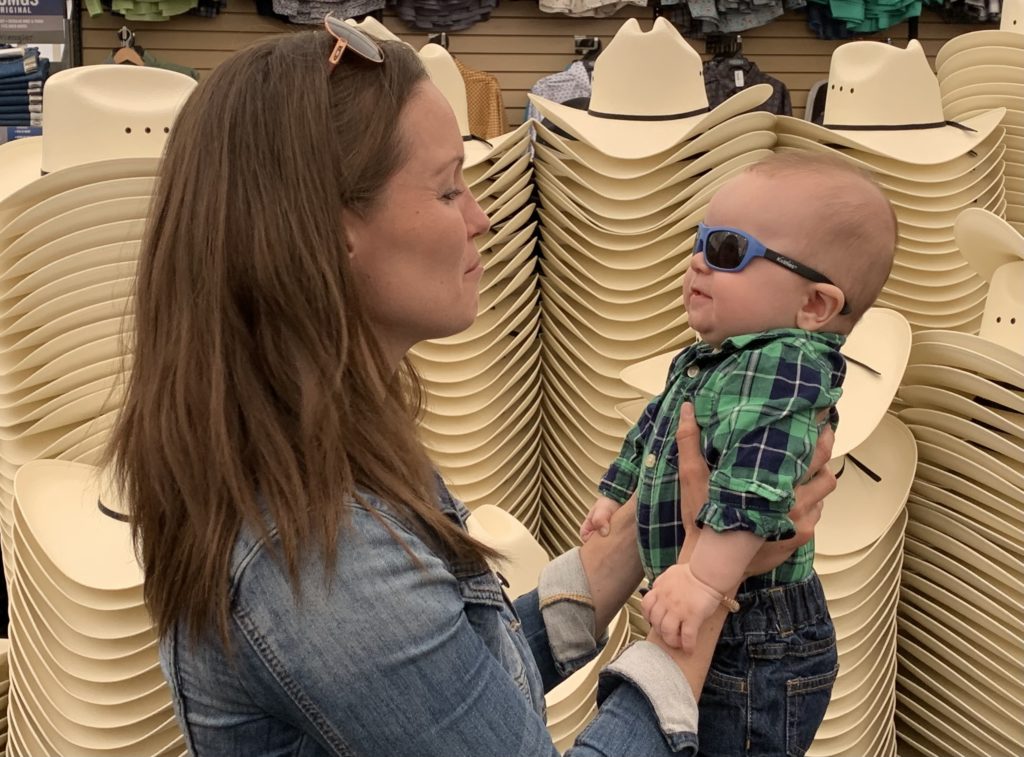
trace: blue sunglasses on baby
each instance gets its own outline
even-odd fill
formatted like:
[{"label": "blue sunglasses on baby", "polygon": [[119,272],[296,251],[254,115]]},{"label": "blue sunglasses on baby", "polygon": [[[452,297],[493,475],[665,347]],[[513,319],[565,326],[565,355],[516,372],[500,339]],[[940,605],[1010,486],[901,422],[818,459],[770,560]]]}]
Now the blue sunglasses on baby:
[{"label": "blue sunglasses on baby", "polygon": [[[699,223],[694,253],[704,255],[705,262],[711,269],[724,272],[737,272],[743,270],[753,259],[760,257],[784,267],[802,277],[814,282],[836,286],[829,278],[789,257],[768,248],[751,235],[741,230],[728,227],[710,227]],[[844,301],[840,314],[845,315],[851,312],[844,294]]]}]

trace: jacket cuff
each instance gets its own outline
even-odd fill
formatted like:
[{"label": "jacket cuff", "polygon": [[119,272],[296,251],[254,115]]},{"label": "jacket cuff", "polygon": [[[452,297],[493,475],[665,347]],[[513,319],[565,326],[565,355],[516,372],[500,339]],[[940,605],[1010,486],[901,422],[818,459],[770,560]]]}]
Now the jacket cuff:
[{"label": "jacket cuff", "polygon": [[680,751],[695,746],[698,722],[698,706],[690,686],[682,672],[667,653],[650,641],[642,640],[629,646],[613,661],[603,669],[600,675],[597,700],[599,705],[620,683],[627,682],[637,689],[647,700],[654,712],[661,731],[674,751]]},{"label": "jacket cuff", "polygon": [[555,558],[541,572],[538,588],[539,604],[555,665],[561,675],[566,677],[591,659],[600,646],[596,637],[596,621],[589,584],[582,565],[578,547]]}]

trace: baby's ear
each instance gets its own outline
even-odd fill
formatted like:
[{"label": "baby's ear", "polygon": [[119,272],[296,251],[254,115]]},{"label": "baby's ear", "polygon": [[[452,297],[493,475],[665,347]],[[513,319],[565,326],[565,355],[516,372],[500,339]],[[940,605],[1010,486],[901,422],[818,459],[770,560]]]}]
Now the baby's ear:
[{"label": "baby's ear", "polygon": [[800,309],[797,314],[797,326],[808,331],[823,331],[839,314],[845,303],[845,297],[840,288],[832,284],[814,283],[809,285],[806,296]]}]

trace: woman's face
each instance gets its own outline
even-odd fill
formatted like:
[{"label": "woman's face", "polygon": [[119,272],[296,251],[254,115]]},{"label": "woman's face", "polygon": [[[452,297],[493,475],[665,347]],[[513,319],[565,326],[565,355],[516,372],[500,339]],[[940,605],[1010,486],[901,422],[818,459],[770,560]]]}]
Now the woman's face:
[{"label": "woman's face", "polygon": [[473,240],[487,229],[490,222],[465,185],[462,174],[464,144],[452,109],[436,86],[427,80],[419,84],[403,110],[398,126],[408,161],[388,180],[375,207],[361,218],[347,212],[344,218],[350,249],[350,260],[379,338],[396,365],[409,349],[420,341],[453,335],[469,327],[477,315],[479,282],[482,274],[481,257]]}]

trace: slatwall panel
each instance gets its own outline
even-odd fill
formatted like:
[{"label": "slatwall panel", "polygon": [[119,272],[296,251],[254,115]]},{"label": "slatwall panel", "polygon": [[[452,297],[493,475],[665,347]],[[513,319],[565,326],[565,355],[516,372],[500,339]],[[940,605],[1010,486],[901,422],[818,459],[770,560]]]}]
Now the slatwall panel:
[{"label": "slatwall panel", "polygon": [[[568,65],[574,58],[573,35],[600,35],[607,44],[624,19],[633,16],[650,22],[652,12],[645,8],[628,7],[609,19],[585,19],[543,14],[531,0],[505,0],[488,21],[451,35],[449,49],[469,67],[492,72],[500,81],[510,124],[522,121],[527,91],[537,80]],[[284,33],[301,28],[257,15],[253,0],[230,0],[229,10],[214,19],[182,16],[163,22],[130,22],[140,44],[162,59],[208,72],[234,51],[268,34]],[[743,35],[744,53],[765,72],[779,78],[790,88],[795,114],[801,116],[809,87],[827,76],[830,54],[840,42],[819,40],[810,33],[800,12],[791,12],[772,23]],[[114,33],[124,22],[121,17],[106,15],[92,19],[83,13],[84,63],[100,63],[118,43]],[[925,11],[918,33],[930,57],[952,36],[984,27],[947,24],[931,11]],[[410,28],[393,16],[384,20],[391,29],[417,48],[427,41],[427,33]],[[905,45],[907,31],[905,24],[874,35],[873,40],[891,37],[896,44]],[[703,42],[692,40],[695,49],[703,50]]]}]

